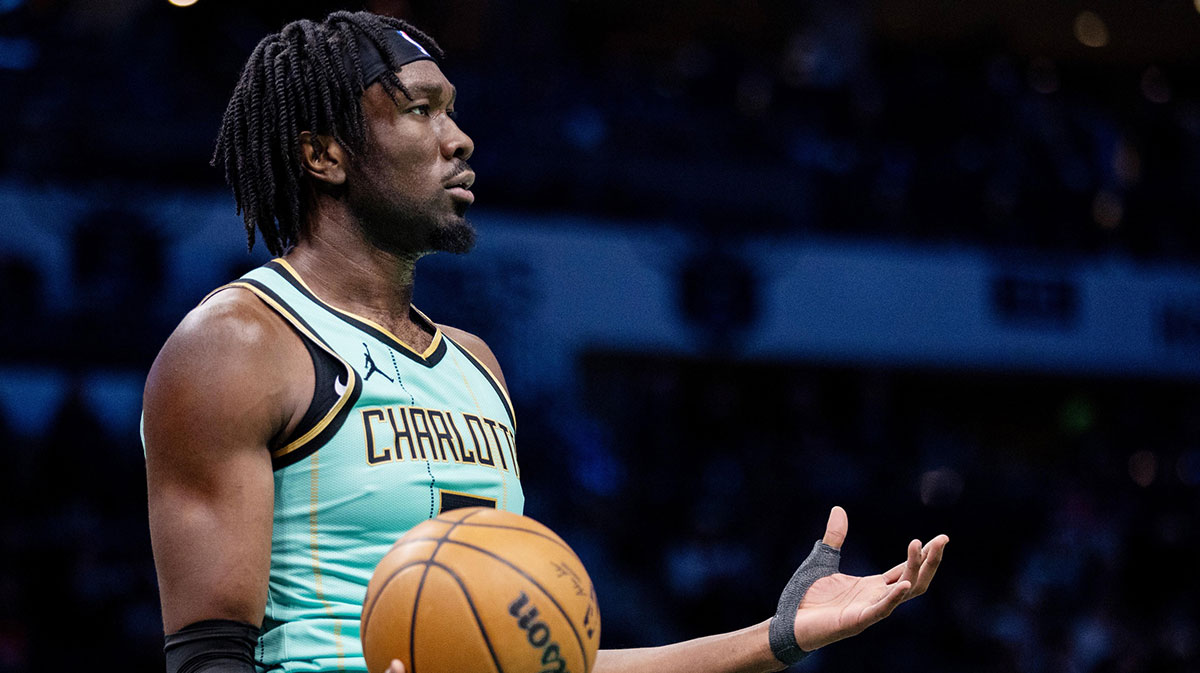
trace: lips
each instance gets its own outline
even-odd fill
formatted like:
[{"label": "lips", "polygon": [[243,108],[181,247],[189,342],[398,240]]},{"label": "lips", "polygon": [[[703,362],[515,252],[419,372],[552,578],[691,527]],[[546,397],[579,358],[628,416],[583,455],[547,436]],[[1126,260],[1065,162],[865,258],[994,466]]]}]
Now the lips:
[{"label": "lips", "polygon": [[474,201],[474,196],[470,189],[475,179],[475,175],[473,171],[467,170],[456,175],[447,181],[445,188],[453,198],[471,203]]},{"label": "lips", "polygon": [[460,189],[469,190],[475,179],[475,175],[473,171],[467,170],[456,175],[447,181],[445,187],[447,189],[462,188]]}]

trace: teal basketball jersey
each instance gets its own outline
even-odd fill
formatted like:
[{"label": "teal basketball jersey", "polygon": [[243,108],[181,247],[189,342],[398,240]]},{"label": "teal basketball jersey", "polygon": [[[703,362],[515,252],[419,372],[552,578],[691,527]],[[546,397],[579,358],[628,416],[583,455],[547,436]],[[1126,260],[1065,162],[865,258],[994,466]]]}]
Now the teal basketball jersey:
[{"label": "teal basketball jersey", "polygon": [[[264,623],[255,655],[261,671],[366,671],[360,643],[360,615],[367,584],[377,563],[404,532],[441,512],[463,506],[491,506],[522,514],[524,501],[515,446],[515,422],[510,399],[492,371],[434,325],[433,343],[423,353],[416,352],[378,324],[322,302],[287,262],[278,258],[219,290],[235,286],[251,291],[295,328],[310,349],[318,377],[313,403],[297,431],[274,449],[274,520],[269,590]],[[414,307],[415,316],[428,322]]]}]

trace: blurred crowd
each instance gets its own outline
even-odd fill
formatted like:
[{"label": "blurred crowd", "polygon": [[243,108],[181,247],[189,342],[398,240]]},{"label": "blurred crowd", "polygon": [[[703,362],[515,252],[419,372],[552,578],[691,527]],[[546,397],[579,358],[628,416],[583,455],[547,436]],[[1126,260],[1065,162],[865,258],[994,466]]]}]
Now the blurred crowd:
[{"label": "blurred crowd", "polygon": [[[1196,260],[1200,250],[1200,98],[1194,60],[1107,59],[1100,50],[1047,48],[1046,54],[1012,52],[1004,35],[986,32],[919,44],[875,34],[884,2],[515,3],[499,2],[424,3],[378,0],[367,5],[402,13],[437,36],[450,53],[444,67],[459,90],[460,123],[476,140],[479,203],[515,208],[668,219],[727,235],[751,231],[820,232],[1061,251],[1126,253],[1146,257]],[[218,185],[221,176],[206,166],[223,106],[247,54],[260,37],[298,15],[316,17],[348,3],[306,2],[284,9],[200,2],[186,9],[140,0],[100,17],[83,3],[42,2],[0,17],[30,52],[23,68],[0,69],[0,81],[11,103],[0,110],[0,123],[15,131],[13,149],[0,158],[0,172],[37,179],[148,179],[175,185]],[[1067,20],[1059,41],[1076,44]],[[1152,30],[1128,39],[1153,40]]]},{"label": "blurred crowd", "polygon": [[[1200,109],[1193,69],[1154,66],[1112,67],[1013,56],[986,42],[928,54],[897,45],[865,44],[842,12],[834,12],[823,21],[764,43],[778,48],[765,53],[745,49],[742,40],[694,42],[653,53],[648,67],[633,38],[608,40],[592,65],[583,57],[514,64],[503,87],[478,86],[489,78],[464,68],[464,124],[484,140],[480,151],[489,163],[480,184],[499,183],[498,196],[514,206],[531,203],[564,210],[586,209],[613,215],[658,215],[703,221],[725,236],[748,231],[821,232],[940,243],[980,243],[998,247],[1195,260],[1200,250]],[[511,114],[472,115],[475,110],[511,110]]]},{"label": "blurred crowd", "polygon": [[[1032,376],[973,375],[656,359],[643,355],[596,353],[588,359],[588,410],[608,422],[583,433],[567,431],[557,440],[572,447],[577,463],[546,468],[541,441],[525,452],[534,489],[546,473],[570,472],[587,499],[563,516],[598,532],[595,552],[607,597],[609,646],[690,636],[759,619],[820,533],[830,504],[842,504],[851,515],[843,569],[857,574],[883,571],[901,560],[906,541],[945,532],[952,536],[945,564],[929,594],[899,609],[894,620],[796,670],[1091,671],[1189,671],[1200,661],[1200,616],[1194,599],[1200,586],[1190,573],[1200,559],[1194,516],[1200,495],[1200,395],[1195,387],[1136,381],[1065,381]],[[626,572],[625,578],[608,576],[611,566]]]},{"label": "blurred crowd", "polygon": [[[908,539],[950,533],[947,560],[931,592],[852,644],[833,645],[796,668],[815,671],[1181,672],[1200,668],[1200,549],[1195,516],[1200,504],[1200,387],[1195,382],[870,368],[729,359],[680,359],[596,349],[581,362],[583,389],[546,399],[515,391],[527,512],[554,527],[579,551],[598,585],[607,647],[651,645],[747,625],[771,614],[780,588],[820,533],[830,505],[846,506],[851,524],[843,568],[854,573],[882,571],[900,560]],[[476,139],[479,202],[493,208],[605,215],[612,221],[653,220],[724,240],[742,233],[814,234],[973,245],[1077,259],[1116,255],[1194,264],[1200,259],[1200,103],[1196,63],[1116,64],[1012,54],[994,40],[923,49],[873,38],[864,3],[745,3],[647,4],[610,15],[597,3],[410,3],[452,56],[445,66],[458,87],[462,124]],[[205,166],[224,101],[251,46],[286,17],[277,10],[202,1],[189,10],[142,2],[108,3],[109,13],[70,2],[0,3],[0,122],[10,133],[0,176],[15,183],[98,185],[95,208],[69,231],[74,298],[64,307],[50,301],[43,272],[28,258],[0,248],[0,382],[54,375],[67,393],[46,399],[9,393],[0,416],[0,541],[0,673],[118,662],[127,671],[162,671],[158,599],[149,543],[136,393],[118,413],[98,404],[88,376],[100,368],[140,381],[169,330],[188,306],[159,303],[165,265],[163,232],[121,206],[140,193],[220,188],[220,175]],[[506,361],[505,325],[496,317],[463,326],[489,339]],[[319,16],[334,3],[305,2],[290,11]],[[30,432],[26,415],[47,418]]]}]

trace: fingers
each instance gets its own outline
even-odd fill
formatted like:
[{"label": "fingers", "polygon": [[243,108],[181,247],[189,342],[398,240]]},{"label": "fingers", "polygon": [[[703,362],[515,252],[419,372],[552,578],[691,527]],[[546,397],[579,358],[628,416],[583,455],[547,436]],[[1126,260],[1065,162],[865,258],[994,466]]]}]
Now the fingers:
[{"label": "fingers", "polygon": [[945,547],[949,540],[948,536],[943,534],[936,537],[928,543],[922,551],[924,558],[920,565],[919,572],[915,575],[912,596],[917,596],[923,594],[930,584],[939,566],[943,556]]},{"label": "fingers", "polygon": [[915,582],[925,557],[925,552],[919,540],[915,539],[908,544],[906,561],[892,568],[883,574],[885,581],[890,584],[902,579]]},{"label": "fingers", "polygon": [[401,661],[397,659],[393,659],[388,669],[387,673],[405,673],[405,669]]},{"label": "fingers", "polygon": [[909,544],[907,550],[907,561],[902,578],[914,583],[921,569],[925,556],[920,540],[914,539]]},{"label": "fingers", "polygon": [[889,584],[904,580],[912,583],[912,588],[907,597],[912,598],[923,594],[928,588],[941,562],[945,547],[950,539],[944,534],[936,537],[921,548],[919,540],[914,540],[909,543],[906,561],[892,568],[883,574],[884,581]]},{"label": "fingers", "polygon": [[894,609],[907,599],[912,588],[912,584],[905,579],[890,585],[888,592],[872,605],[862,612],[862,628],[879,621],[890,615]]},{"label": "fingers", "polygon": [[848,529],[848,518],[844,509],[839,506],[834,506],[831,510],[822,542],[827,545],[836,549],[840,549],[846,537]]},{"label": "fingers", "polygon": [[907,560],[883,573],[883,578],[887,584],[892,584],[901,579],[908,564]]}]

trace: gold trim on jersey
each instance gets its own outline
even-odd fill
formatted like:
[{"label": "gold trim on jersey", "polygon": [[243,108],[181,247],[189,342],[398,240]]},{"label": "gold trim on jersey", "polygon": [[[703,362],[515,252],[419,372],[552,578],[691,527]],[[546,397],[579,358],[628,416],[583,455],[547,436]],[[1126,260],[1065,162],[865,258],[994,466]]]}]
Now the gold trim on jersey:
[{"label": "gold trim on jersey", "polygon": [[495,507],[499,502],[497,498],[471,493],[451,490],[449,489],[438,488],[439,493],[438,500],[438,509],[441,513],[443,505],[443,495],[448,494],[463,496],[475,500],[488,501],[492,503]]},{"label": "gold trim on jersey", "polygon": [[286,445],[270,451],[272,457],[277,458],[284,456],[302,447],[322,432],[337,416],[351,396],[358,376],[355,370],[330,347],[304,326],[296,316],[285,306],[279,303],[251,284],[240,281],[235,281],[211,291],[201,302],[202,304],[218,292],[231,288],[247,289],[287,320],[290,325],[335,358],[341,363],[347,373],[346,389],[323,418],[304,434]]},{"label": "gold trim on jersey", "polygon": [[310,552],[314,582],[314,590],[317,597],[326,613],[334,622],[335,651],[339,670],[344,670],[345,649],[342,633],[342,620],[337,617],[332,605],[326,597],[323,582],[323,572],[321,568],[318,519],[319,507],[319,451],[312,455],[310,476],[309,530],[310,536]]},{"label": "gold trim on jersey", "polygon": [[321,299],[307,284],[295,269],[284,258],[275,258],[273,261],[286,271],[317,300],[323,305],[332,310],[371,326],[390,338],[398,345],[424,360],[428,359],[431,355],[435,353],[443,335],[439,326],[431,321],[422,313],[410,304],[410,309],[414,311],[424,319],[435,331],[430,345],[423,353],[418,351],[406,343],[383,326],[369,319],[355,313],[341,309]]},{"label": "gold trim on jersey", "polygon": [[510,397],[506,386],[500,378],[481,360],[472,353],[470,349],[447,336],[447,339],[459,347],[459,350],[464,353],[480,367],[491,379],[503,396],[512,415],[513,428],[514,432],[516,428],[515,412],[515,408]]}]

